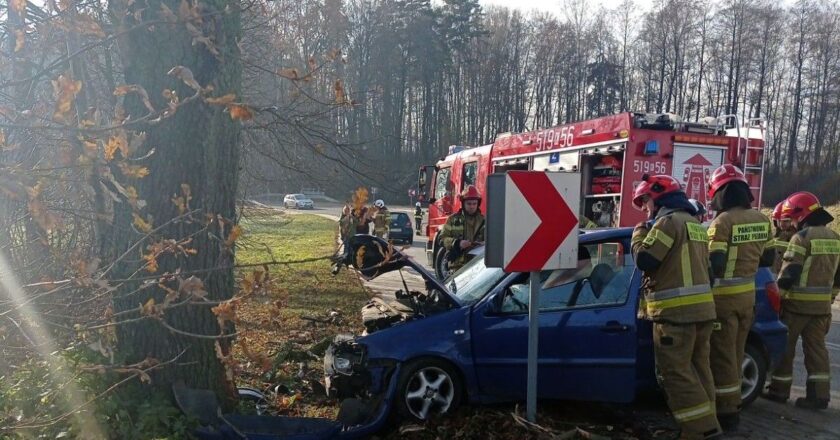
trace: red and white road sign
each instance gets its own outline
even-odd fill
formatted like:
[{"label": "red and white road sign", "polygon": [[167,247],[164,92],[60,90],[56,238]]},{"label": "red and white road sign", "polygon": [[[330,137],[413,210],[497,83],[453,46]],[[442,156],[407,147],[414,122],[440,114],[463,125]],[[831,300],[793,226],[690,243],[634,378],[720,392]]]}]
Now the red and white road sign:
[{"label": "red and white road sign", "polygon": [[524,272],[575,267],[577,262],[578,224],[577,209],[580,203],[580,173],[523,171],[510,171],[505,174],[495,174],[488,177],[487,243],[486,258],[488,266],[502,267],[506,272]]}]

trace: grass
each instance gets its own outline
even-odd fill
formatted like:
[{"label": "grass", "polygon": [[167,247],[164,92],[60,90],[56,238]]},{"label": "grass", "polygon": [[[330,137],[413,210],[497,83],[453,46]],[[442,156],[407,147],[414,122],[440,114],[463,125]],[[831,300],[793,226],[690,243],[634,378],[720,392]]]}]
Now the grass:
[{"label": "grass", "polygon": [[[239,382],[265,390],[280,385],[281,391],[274,396],[274,409],[287,415],[334,416],[337,409],[335,402],[325,401],[322,393],[312,389],[323,374],[322,362],[316,357],[322,354],[325,342],[339,333],[350,333],[361,331],[359,312],[370,296],[353,272],[343,271],[336,276],[330,274],[330,260],[269,266],[270,282],[258,287],[239,305],[237,330],[245,333],[234,346],[234,356],[240,365]],[[335,221],[315,215],[285,215],[273,210],[247,209],[240,224],[245,232],[237,245],[237,264],[257,264],[267,262],[289,262],[329,256],[335,252],[337,225]],[[244,286],[243,281],[264,269],[259,268],[239,271],[240,287]]]}]

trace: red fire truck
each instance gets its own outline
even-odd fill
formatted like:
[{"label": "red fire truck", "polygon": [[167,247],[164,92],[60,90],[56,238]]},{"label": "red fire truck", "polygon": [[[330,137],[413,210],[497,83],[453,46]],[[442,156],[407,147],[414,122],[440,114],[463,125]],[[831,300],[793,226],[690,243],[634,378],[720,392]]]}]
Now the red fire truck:
[{"label": "red fire truck", "polygon": [[764,127],[760,119],[745,120],[737,115],[728,115],[695,122],[682,122],[677,115],[634,113],[627,112],[536,131],[518,134],[506,133],[498,135],[493,144],[473,148],[453,146],[446,157],[442,158],[434,165],[420,167],[419,192],[429,203],[427,256],[440,278],[446,275],[445,258],[437,233],[449,216],[461,208],[458,195],[466,185],[475,185],[481,193],[486,195],[486,179],[489,174],[517,170],[581,172],[581,204],[578,215],[585,216],[600,227],[633,226],[644,219],[644,214],[631,204],[633,190],[644,174],[669,174],[681,181],[688,196],[706,204],[706,189],[710,173],[721,164],[730,163],[739,166],[747,176],[758,207],[761,199],[764,155]]}]

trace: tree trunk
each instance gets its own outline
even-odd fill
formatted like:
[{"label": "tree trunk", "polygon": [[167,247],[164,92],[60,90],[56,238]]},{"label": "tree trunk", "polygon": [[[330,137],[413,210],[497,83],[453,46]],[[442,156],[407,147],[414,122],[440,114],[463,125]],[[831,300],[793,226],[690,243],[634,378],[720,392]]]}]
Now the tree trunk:
[{"label": "tree trunk", "polygon": [[[153,148],[156,152],[145,162],[152,174],[134,184],[148,204],[141,214],[151,214],[155,227],[162,227],[138,249],[145,251],[145,246],[159,239],[192,239],[188,246],[198,252],[192,256],[166,255],[160,258],[157,274],[179,270],[184,274],[194,270],[203,281],[210,300],[227,300],[234,293],[233,254],[222,242],[230,234],[231,224],[217,219],[234,220],[239,159],[240,122],[234,120],[219,106],[210,106],[197,99],[179,108],[175,114],[156,125],[141,127],[148,135],[145,144],[135,156],[140,157]],[[241,97],[241,64],[238,43],[241,33],[240,11],[236,6],[224,0],[205,0],[199,3],[203,23],[198,26],[219,52],[215,57],[203,44],[192,44],[193,37],[182,23],[137,26],[118,41],[127,84],[139,84],[145,88],[155,108],[166,108],[161,92],[165,89],[176,90],[181,100],[195,93],[179,79],[166,74],[173,66],[188,67],[201,87],[212,86],[217,96],[233,93]],[[182,378],[188,386],[215,390],[218,396],[232,397],[231,383],[226,380],[223,366],[217,357],[214,337],[222,332],[209,306],[187,306],[166,311],[162,320],[176,329],[209,337],[199,338],[174,334],[152,319],[121,325],[118,332],[120,352],[132,363],[151,356],[164,362],[184,353],[176,363],[156,373],[152,382],[161,389]],[[132,227],[132,211],[124,202],[117,207],[114,224],[103,236],[102,249],[120,254],[145,236]],[[176,0],[149,0],[141,3],[110,3],[111,13],[116,17],[125,17],[121,31],[134,27],[134,12],[148,20],[167,20],[159,13],[164,5],[177,12],[180,2]],[[151,297],[161,304],[164,293],[156,287],[134,292],[140,282],[128,282],[115,294],[114,305],[117,312],[136,309]],[[188,207],[198,211],[193,221],[177,221],[162,226],[180,215],[172,197],[183,194],[183,185],[189,185],[191,196]],[[112,279],[130,278],[140,265],[137,250],[113,269]],[[126,101],[127,113],[136,117],[145,113],[143,103],[130,97]],[[229,340],[219,340],[224,354],[229,351]]]}]

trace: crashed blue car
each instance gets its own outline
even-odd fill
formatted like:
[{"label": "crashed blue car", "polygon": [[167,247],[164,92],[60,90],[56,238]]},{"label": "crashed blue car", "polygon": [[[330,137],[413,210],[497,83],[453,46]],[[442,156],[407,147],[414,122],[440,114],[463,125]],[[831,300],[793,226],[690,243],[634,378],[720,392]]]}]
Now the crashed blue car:
[{"label": "crashed blue car", "polygon": [[[451,412],[463,402],[478,403],[517,401],[525,399],[528,320],[528,273],[509,273],[485,266],[483,255],[479,255],[442,283],[420,265],[396,251],[380,252],[387,244],[372,237],[350,243],[346,256],[365,255],[360,272],[369,279],[384,272],[409,268],[421,274],[427,283],[425,291],[409,291],[407,286],[390,298],[376,297],[361,311],[366,330],[363,336],[339,335],[325,355],[325,380],[329,395],[387,403],[401,417],[421,421]],[[634,267],[630,245],[632,228],[589,231],[580,235],[577,268],[542,272],[541,277],[538,391],[541,399],[553,399],[629,403],[642,393],[657,389],[650,322],[637,319],[641,275]],[[761,393],[768,372],[784,353],[787,330],[777,317],[779,293],[770,270],[761,268],[756,278],[756,317],[748,338],[743,370],[742,397],[746,406]],[[375,248],[384,257],[377,262]],[[357,252],[360,246],[367,246],[367,252]]]}]

